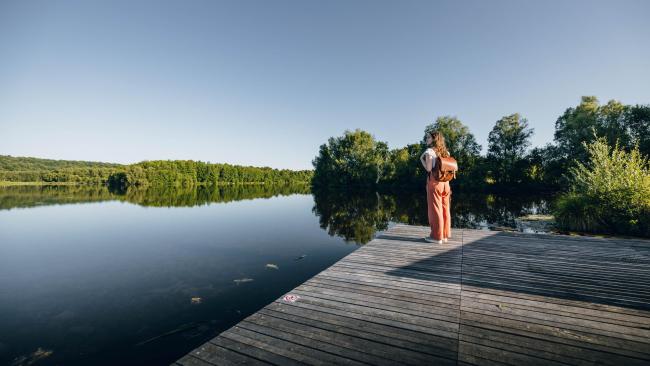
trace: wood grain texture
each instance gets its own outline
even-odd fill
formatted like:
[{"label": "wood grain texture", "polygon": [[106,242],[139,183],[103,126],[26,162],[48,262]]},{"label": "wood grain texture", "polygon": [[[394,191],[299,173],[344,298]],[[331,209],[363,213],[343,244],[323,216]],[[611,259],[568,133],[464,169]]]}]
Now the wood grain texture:
[{"label": "wood grain texture", "polygon": [[650,241],[639,239],[600,238],[529,234],[461,229],[452,230],[453,239],[442,245],[428,243],[421,239],[429,233],[429,227],[396,225],[288,293],[301,296],[295,303],[283,301],[283,296],[177,361],[177,365],[229,365],[233,364],[318,365],[584,365],[650,365]]}]

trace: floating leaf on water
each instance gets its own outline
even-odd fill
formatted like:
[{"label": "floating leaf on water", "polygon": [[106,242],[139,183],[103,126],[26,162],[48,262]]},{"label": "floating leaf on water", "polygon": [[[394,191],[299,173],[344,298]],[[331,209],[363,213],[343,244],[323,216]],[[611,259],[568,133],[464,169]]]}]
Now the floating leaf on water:
[{"label": "floating leaf on water", "polygon": [[26,366],[35,364],[35,363],[52,355],[54,351],[50,350],[46,350],[38,346],[38,349],[30,354],[17,357],[14,359],[11,365],[14,366]]},{"label": "floating leaf on water", "polygon": [[303,259],[306,257],[306,254],[304,254],[294,259],[295,261]]},{"label": "floating leaf on water", "polygon": [[233,280],[235,283],[239,285],[241,283],[250,282],[254,280],[251,278],[243,278],[241,279],[237,279]]},{"label": "floating leaf on water", "polygon": [[266,268],[275,269],[276,269],[276,270],[280,268],[275,264],[268,263],[270,264],[266,264]]},{"label": "floating leaf on water", "polygon": [[191,303],[194,304],[200,304],[202,302],[202,298],[200,297],[192,297],[191,299]]}]

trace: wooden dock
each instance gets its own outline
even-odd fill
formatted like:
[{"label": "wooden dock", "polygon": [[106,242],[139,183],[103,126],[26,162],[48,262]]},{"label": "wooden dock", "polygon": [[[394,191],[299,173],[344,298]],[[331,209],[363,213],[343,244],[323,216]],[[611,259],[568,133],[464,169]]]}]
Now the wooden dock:
[{"label": "wooden dock", "polygon": [[180,359],[174,365],[192,366],[246,364],[294,365],[299,364],[396,365],[650,365],[650,240],[577,237],[466,230],[453,230],[453,240],[443,245],[426,243],[421,238],[428,233],[428,227],[397,225],[288,293],[299,297],[295,302],[285,300],[283,296]]}]

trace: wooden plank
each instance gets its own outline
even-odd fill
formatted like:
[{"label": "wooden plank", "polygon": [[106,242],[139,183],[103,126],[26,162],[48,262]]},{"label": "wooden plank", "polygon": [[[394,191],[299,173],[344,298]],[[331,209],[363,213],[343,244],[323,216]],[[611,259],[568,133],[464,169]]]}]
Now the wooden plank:
[{"label": "wooden plank", "polygon": [[[374,307],[367,304],[353,304],[346,302],[342,302],[337,299],[330,299],[302,294],[304,297],[300,299],[301,302],[309,304],[338,309],[379,318],[397,321],[408,324],[415,324],[429,327],[432,333],[450,337],[449,332],[457,333],[458,329],[458,323],[456,319],[452,319],[448,320],[429,317],[422,317],[417,313],[404,312],[391,309],[386,309],[386,307]],[[292,293],[301,293],[295,291]]]},{"label": "wooden plank", "polygon": [[612,275],[619,275],[624,276],[630,274],[648,275],[648,267],[644,264],[632,264],[623,261],[619,262],[607,262],[600,260],[590,260],[586,258],[579,258],[581,254],[566,254],[562,256],[554,257],[542,254],[520,253],[506,253],[484,248],[480,250],[475,249],[463,248],[463,261],[489,264],[501,267],[511,265],[528,265],[543,264],[549,268],[566,269],[570,267],[573,271],[579,271],[583,270],[599,274],[609,270]]},{"label": "wooden plank", "polygon": [[316,327],[312,327],[259,313],[255,313],[245,321],[265,327],[272,328],[285,332],[294,334],[309,340],[318,342],[321,347],[325,344],[338,346],[340,354],[347,353],[346,357],[362,362],[378,365],[391,365],[401,360],[395,355],[399,352],[395,347],[391,347],[384,344],[354,337]]},{"label": "wooden plank", "polygon": [[516,292],[487,287],[476,286],[468,284],[463,284],[463,294],[472,293],[476,293],[485,294],[493,296],[503,296],[509,298],[515,298],[542,302],[559,305],[566,305],[612,313],[616,313],[624,317],[629,315],[637,317],[646,317],[650,316],[650,312],[646,311],[607,304],[596,303],[592,303],[584,301],[555,297],[549,297],[523,292]]},{"label": "wooden plank", "polygon": [[414,281],[397,277],[385,276],[355,272],[349,272],[328,270],[322,273],[317,277],[320,279],[327,279],[339,281],[345,281],[351,283],[356,283],[382,287],[396,290],[403,289],[414,292],[432,295],[438,294],[452,298],[459,298],[461,290],[460,285],[443,283]]},{"label": "wooden plank", "polygon": [[579,319],[568,316],[541,313],[533,310],[515,308],[510,306],[503,306],[473,302],[469,302],[464,299],[461,305],[461,311],[487,315],[504,319],[509,319],[523,321],[530,323],[557,327],[568,330],[582,332],[586,334],[599,335],[604,335],[643,343],[647,343],[650,348],[650,338],[647,336],[650,331],[643,329],[616,325],[602,322]]},{"label": "wooden plank", "polygon": [[297,302],[292,304],[280,303],[284,306],[289,306],[298,307],[306,309],[318,311],[324,313],[353,318],[381,325],[385,325],[399,329],[395,332],[418,332],[423,334],[425,339],[429,335],[439,343],[447,345],[449,339],[456,340],[458,337],[457,332],[447,332],[436,329],[427,324],[406,322],[402,318],[391,319],[373,315],[368,315],[351,311],[347,309],[343,308],[326,307],[318,305],[314,305],[304,302]]},{"label": "wooden plank", "polygon": [[[305,347],[268,336],[236,326],[223,333],[219,339],[228,339],[247,346],[244,352],[248,354],[253,354],[257,357],[276,364],[287,365],[301,365],[306,363],[314,365],[325,364],[320,358],[310,356],[309,353],[316,353],[315,350],[309,350],[308,354],[303,354]],[[318,356],[323,357],[322,353]]]},{"label": "wooden plank", "polygon": [[304,307],[296,306],[293,304],[283,304],[275,302],[264,308],[272,311],[299,316],[311,319],[316,319],[321,322],[344,326],[379,335],[384,335],[389,334],[392,341],[397,340],[401,340],[412,343],[415,345],[424,345],[431,348],[435,353],[447,358],[456,358],[457,346],[455,339],[436,336],[426,333],[401,327],[402,324],[388,324],[375,322],[373,318],[367,319],[352,316],[348,316],[344,313],[338,313],[334,314]]},{"label": "wooden plank", "polygon": [[486,346],[479,344],[471,343],[461,340],[459,343],[459,360],[470,363],[481,364],[479,365],[489,364],[493,365],[502,364],[516,366],[522,365],[541,366],[563,366],[567,364],[559,362],[546,358],[519,353],[509,350]]},{"label": "wooden plank", "polygon": [[267,347],[259,347],[259,343],[248,341],[244,338],[231,331],[227,331],[220,337],[216,337],[209,342],[242,355],[273,364],[278,364],[292,366],[300,365],[301,363],[295,360],[288,358],[276,353],[269,351]]},{"label": "wooden plank", "polygon": [[178,365],[183,366],[212,366],[216,365],[195,357],[191,355],[187,355],[182,358],[176,361],[173,365],[176,366]]},{"label": "wooden plank", "polygon": [[458,301],[457,297],[450,298],[445,296],[438,296],[430,295],[426,293],[416,292],[408,290],[393,288],[388,288],[377,286],[373,286],[351,282],[333,280],[326,278],[316,278],[308,281],[309,285],[333,289],[339,289],[343,291],[353,291],[358,294],[370,295],[375,296],[379,296],[390,299],[399,299],[414,303],[431,304],[435,303],[438,306],[442,306],[454,309],[457,309]]},{"label": "wooden plank", "polygon": [[[387,284],[411,284],[425,286],[421,289],[427,289],[431,286],[435,286],[448,288],[454,290],[459,294],[460,288],[460,277],[451,279],[446,279],[442,277],[436,278],[431,276],[428,278],[417,278],[411,274],[397,273],[386,273],[379,271],[375,271],[358,268],[353,268],[337,267],[335,268],[330,268],[321,273],[324,275],[329,275],[342,274],[346,276],[357,277],[362,276],[373,279],[387,281]],[[435,291],[439,291],[437,288]]]},{"label": "wooden plank", "polygon": [[472,300],[477,302],[499,306],[499,305],[521,309],[528,309],[542,313],[570,316],[579,319],[584,319],[642,329],[646,330],[650,329],[650,318],[625,314],[621,314],[617,312],[592,309],[581,304],[563,305],[541,300],[532,300],[509,296],[502,295],[500,296],[484,293],[469,291],[463,291],[463,300]]},{"label": "wooden plank", "polygon": [[452,321],[457,321],[457,317],[458,313],[457,309],[450,309],[446,307],[441,307],[430,304],[413,302],[364,294],[360,294],[349,291],[344,291],[340,289],[331,289],[322,287],[302,285],[293,292],[302,291],[305,295],[343,301],[347,303],[365,306],[373,306],[379,308],[402,312],[402,313],[431,318]]},{"label": "wooden plank", "polygon": [[460,276],[452,278],[438,275],[427,274],[423,272],[409,271],[390,271],[386,272],[369,270],[364,268],[353,268],[340,266],[338,267],[328,269],[326,273],[335,272],[340,273],[344,273],[352,275],[361,275],[390,281],[392,283],[408,283],[420,285],[424,285],[426,287],[434,285],[441,287],[444,287],[460,291]]},{"label": "wooden plank", "polygon": [[503,349],[527,355],[575,365],[584,365],[603,364],[615,366],[618,365],[639,365],[647,364],[647,361],[574,345],[570,345],[547,340],[537,339],[505,332],[464,325],[461,326],[460,340],[469,343],[477,344],[485,346]]},{"label": "wooden plank", "polygon": [[366,365],[366,364],[351,358],[348,350],[329,343],[320,342],[315,340],[306,338],[295,334],[278,330],[274,328],[259,325],[251,322],[243,321],[237,325],[235,331],[248,334],[252,338],[264,340],[266,344],[270,345],[287,346],[287,350],[290,350],[293,358],[309,364],[312,359],[317,359],[327,364],[358,365]]},{"label": "wooden plank", "polygon": [[392,336],[392,333],[387,332],[383,333],[369,332],[363,328],[363,323],[358,321],[350,320],[344,323],[340,322],[327,322],[320,318],[311,318],[302,314],[298,315],[270,310],[263,309],[258,313],[287,320],[314,328],[324,329],[344,335],[348,335],[357,339],[375,342],[387,346],[390,353],[394,356],[405,361],[410,360],[417,364],[421,364],[431,362],[450,365],[456,363],[456,351],[446,355],[451,357],[445,358],[441,357],[442,350],[438,347],[431,347],[431,345],[424,344],[410,340],[405,340]]},{"label": "wooden plank", "polygon": [[252,357],[246,356],[214,344],[213,340],[218,340],[221,338],[217,337],[209,342],[204,344],[190,353],[189,355],[207,363],[217,365],[268,365],[269,363],[261,361]]},{"label": "wooden plank", "polygon": [[646,359],[650,360],[650,355],[648,352],[648,345],[645,343],[638,342],[584,332],[563,329],[557,326],[541,324],[520,320],[504,318],[464,311],[461,311],[461,325],[474,326],[499,331],[506,331],[509,333],[555,342],[598,350],[627,356],[640,359]]},{"label": "wooden plank", "polygon": [[550,297],[559,297],[574,300],[586,301],[639,309],[644,310],[650,310],[648,302],[643,298],[636,298],[632,296],[626,296],[603,292],[595,292],[583,291],[578,288],[570,288],[559,286],[557,288],[550,286],[542,286],[533,281],[513,280],[508,280],[504,278],[493,278],[495,277],[486,278],[468,274],[463,276],[463,282],[476,287],[486,287],[513,292],[521,292],[528,293]]},{"label": "wooden plank", "polygon": [[[494,265],[495,261],[491,260],[483,259],[483,262],[473,261],[469,260],[463,263],[463,272],[471,271],[477,273],[492,273],[497,272],[501,274],[510,273],[516,275],[524,275],[543,276],[548,279],[555,279],[557,280],[570,279],[575,282],[585,283],[600,286],[608,286],[625,290],[632,288],[647,292],[647,288],[642,286],[646,283],[646,277],[641,273],[635,273],[619,272],[611,273],[615,269],[610,269],[610,273],[605,272],[599,272],[578,268],[574,265],[553,266],[546,263],[532,263],[521,261],[514,263],[507,267],[503,267],[503,262],[498,265]],[[571,268],[571,273],[566,272],[569,267]],[[624,287],[627,283],[632,287]],[[650,271],[648,271],[648,278],[650,278]]]}]

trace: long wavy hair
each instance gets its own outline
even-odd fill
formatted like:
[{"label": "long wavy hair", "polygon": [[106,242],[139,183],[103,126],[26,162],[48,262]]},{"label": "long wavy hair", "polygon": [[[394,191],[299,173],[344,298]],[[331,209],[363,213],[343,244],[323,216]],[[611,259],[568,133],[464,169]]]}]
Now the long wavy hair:
[{"label": "long wavy hair", "polygon": [[433,140],[431,146],[428,146],[433,148],[437,155],[443,157],[447,157],[451,156],[446,146],[444,137],[441,132],[437,131],[431,131],[430,134]]}]

